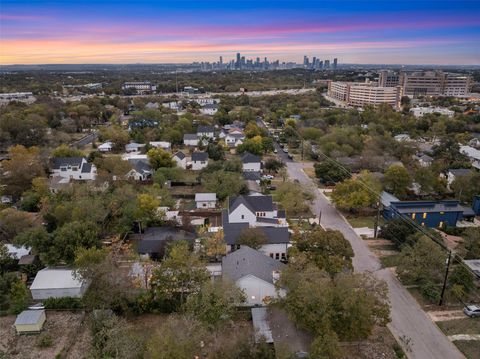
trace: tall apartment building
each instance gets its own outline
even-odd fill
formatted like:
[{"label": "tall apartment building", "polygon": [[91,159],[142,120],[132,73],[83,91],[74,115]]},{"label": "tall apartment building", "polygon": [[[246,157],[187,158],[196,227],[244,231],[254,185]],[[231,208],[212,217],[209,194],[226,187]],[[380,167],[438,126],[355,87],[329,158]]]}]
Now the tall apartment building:
[{"label": "tall apartment building", "polygon": [[400,76],[399,83],[403,90],[403,95],[411,97],[428,96],[464,96],[469,93],[470,81],[470,77],[462,74],[446,73],[439,71],[427,71],[425,72],[402,73]]},{"label": "tall apartment building", "polygon": [[383,87],[395,87],[399,85],[399,81],[400,77],[397,73],[391,71],[385,70],[383,70],[379,72],[378,86]]},{"label": "tall apartment building", "polygon": [[386,87],[378,86],[377,82],[354,83],[328,81],[328,96],[334,99],[344,102],[345,104],[357,107],[361,107],[365,105],[372,105],[376,106],[382,104],[388,104],[397,109],[400,108],[401,92],[401,86],[391,87]]}]

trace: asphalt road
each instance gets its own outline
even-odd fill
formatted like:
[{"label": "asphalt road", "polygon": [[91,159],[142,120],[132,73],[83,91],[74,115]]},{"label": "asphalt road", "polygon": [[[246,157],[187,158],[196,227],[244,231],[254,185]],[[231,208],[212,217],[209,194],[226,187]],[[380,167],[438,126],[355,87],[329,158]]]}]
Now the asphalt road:
[{"label": "asphalt road", "polygon": [[315,184],[305,173],[302,169],[312,165],[289,161],[285,161],[287,166],[289,177],[297,180],[303,185],[311,188],[315,194],[315,199],[311,205],[311,209],[315,215],[321,214],[321,223],[324,228],[339,230],[351,244],[354,251],[353,265],[356,272],[370,272],[387,283],[389,290],[389,298],[391,306],[391,316],[392,320],[389,326],[392,333],[403,347],[409,358],[416,359],[446,359],[465,358],[454,345],[439,329],[431,320],[408,291],[404,288],[390,269],[382,269],[377,257],[371,252],[366,244],[353,230],[344,218],[319,190]]},{"label": "asphalt road", "polygon": [[89,134],[77,141],[72,143],[72,146],[77,147],[82,147],[88,144],[93,142],[98,136],[98,132],[94,132]]},{"label": "asphalt road", "polygon": [[[384,280],[388,286],[388,294],[391,307],[391,320],[389,327],[394,336],[403,348],[408,357],[412,359],[451,359],[464,358],[463,354],[455,346],[440,330],[431,320],[412,296],[402,285],[391,270],[387,268],[383,269],[377,257],[371,252],[366,244],[355,232],[346,220],[320,191],[314,181],[306,175],[303,169],[314,164],[295,162],[289,159],[275,141],[278,156],[286,165],[290,179],[297,180],[301,184],[311,189],[315,196],[310,206],[313,213],[321,218],[321,225],[325,228],[339,230],[350,243],[354,252],[353,263],[355,272],[371,272],[378,278]],[[261,119],[257,119],[257,124],[262,127],[267,128]]]}]

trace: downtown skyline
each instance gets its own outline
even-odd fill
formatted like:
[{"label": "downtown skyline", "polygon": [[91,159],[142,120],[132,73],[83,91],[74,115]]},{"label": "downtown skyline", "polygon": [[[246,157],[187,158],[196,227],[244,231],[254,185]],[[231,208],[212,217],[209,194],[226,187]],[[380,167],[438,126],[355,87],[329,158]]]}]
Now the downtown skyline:
[{"label": "downtown skyline", "polygon": [[170,1],[157,2],[141,0],[134,3],[121,1],[102,0],[95,2],[77,1],[73,4],[63,1],[3,0],[0,12],[0,65],[21,64],[169,63],[216,62],[220,58],[235,58],[237,51],[248,58],[265,57],[286,62],[303,63],[303,55],[325,59],[341,58],[342,63],[480,65],[480,19],[477,15],[480,10],[480,3],[475,1],[406,1],[399,4],[380,1],[310,2],[264,1],[260,3],[245,1],[237,3],[213,1],[199,3],[187,1],[180,4]]}]

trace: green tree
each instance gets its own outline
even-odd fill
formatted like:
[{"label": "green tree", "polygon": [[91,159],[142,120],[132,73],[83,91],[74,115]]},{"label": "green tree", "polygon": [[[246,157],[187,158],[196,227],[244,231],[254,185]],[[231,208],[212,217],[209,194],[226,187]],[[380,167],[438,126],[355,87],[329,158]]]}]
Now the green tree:
[{"label": "green tree", "polygon": [[225,152],[222,146],[218,144],[210,143],[207,145],[206,152],[208,153],[208,157],[214,160],[215,161],[223,160],[225,156]]},{"label": "green tree", "polygon": [[61,144],[61,145],[55,148],[52,154],[53,157],[84,157],[85,155],[83,152],[73,147],[71,147],[65,144]]},{"label": "green tree", "polygon": [[233,319],[237,306],[245,300],[243,292],[233,283],[226,281],[214,281],[216,282],[206,281],[199,292],[188,297],[184,307],[185,312],[192,316],[205,325],[209,329],[214,330],[224,325]]},{"label": "green tree", "polygon": [[401,280],[408,284],[415,284],[419,285],[423,296],[433,302],[439,298],[440,292],[440,285],[442,281],[444,272],[444,268],[446,256],[436,243],[426,236],[421,236],[413,246],[405,245],[400,254],[399,264],[397,267],[397,272]]},{"label": "green tree", "polygon": [[456,299],[461,300],[465,299],[466,295],[470,294],[475,288],[475,279],[469,270],[465,268],[464,264],[459,264],[453,268],[452,272],[448,279],[449,285],[449,289],[452,294]]},{"label": "green tree", "polygon": [[11,241],[18,235],[36,226],[33,220],[31,215],[26,212],[17,210],[13,208],[6,208],[0,212],[0,240],[7,241]]},{"label": "green tree", "polygon": [[263,245],[267,243],[268,238],[264,232],[259,228],[246,228],[242,230],[237,238],[237,244],[242,245],[248,246],[254,249],[259,249]]},{"label": "green tree", "polygon": [[352,260],[354,254],[351,246],[340,231],[326,230],[319,227],[313,230],[295,234],[293,240],[295,244],[294,248],[305,255],[310,261],[316,264],[318,268],[328,272],[331,276],[346,270],[353,271]]},{"label": "green tree", "polygon": [[30,294],[24,282],[18,280],[13,282],[10,289],[10,309],[13,314],[18,314],[24,310],[27,306],[30,300]]},{"label": "green tree", "polygon": [[480,194],[480,173],[473,171],[469,174],[464,176],[459,176],[455,180],[451,185],[451,189],[455,192],[456,198],[465,203],[472,203],[474,196]]},{"label": "green tree", "polygon": [[342,209],[350,211],[357,211],[364,208],[372,207],[378,202],[378,195],[375,193],[379,193],[381,186],[368,172],[362,172],[361,176],[356,179],[348,179],[336,185],[334,190],[332,193],[332,199],[336,206]]},{"label": "green tree", "polygon": [[175,163],[172,159],[170,153],[166,151],[161,148],[151,148],[147,153],[147,157],[148,155],[149,162],[153,169],[157,169],[161,167],[174,167]]},{"label": "green tree", "polygon": [[408,223],[408,220],[399,218],[395,218],[386,222],[381,228],[379,235],[382,238],[390,240],[400,249],[403,244],[407,242],[407,241],[412,235],[416,233],[416,229],[412,225]]},{"label": "green tree", "polygon": [[217,195],[217,198],[221,201],[228,197],[228,196],[237,195],[246,187],[243,178],[237,173],[220,170],[202,175],[202,183],[206,191],[218,194]]},{"label": "green tree", "polygon": [[137,196],[136,207],[134,212],[135,218],[145,226],[149,226],[150,224],[159,222],[160,219],[158,211],[158,207],[160,206],[160,201],[154,196],[150,194],[141,194]]},{"label": "green tree", "polygon": [[281,204],[281,205],[289,215],[300,215],[306,213],[309,209],[308,202],[313,200],[313,194],[307,189],[296,183],[286,181],[278,185],[277,189],[274,195],[274,199]]},{"label": "green tree", "polygon": [[183,303],[188,295],[194,294],[199,292],[202,285],[209,277],[207,270],[197,254],[190,251],[187,242],[175,242],[172,246],[167,257],[154,271],[151,280],[151,287],[155,299],[162,300],[173,300],[179,304]]},{"label": "green tree", "polygon": [[390,191],[396,196],[400,198],[405,198],[407,195],[407,189],[411,186],[412,180],[410,175],[405,167],[401,165],[392,165],[386,170],[384,180],[385,188]]},{"label": "green tree", "polygon": [[6,186],[4,193],[19,197],[22,193],[30,188],[34,178],[44,176],[44,168],[40,156],[40,150],[36,147],[32,147],[26,148],[20,145],[10,147],[8,152],[10,159],[2,162],[2,167],[3,171],[2,184]]},{"label": "green tree", "polygon": [[327,184],[331,184],[343,181],[346,179],[350,178],[350,174],[337,164],[336,162],[327,160],[322,162],[314,164],[315,173],[316,177],[323,183]]},{"label": "green tree", "polygon": [[226,254],[226,244],[224,240],[224,234],[223,230],[220,230],[207,237],[202,239],[203,250],[203,254],[206,258],[211,259],[219,260],[222,256]]}]

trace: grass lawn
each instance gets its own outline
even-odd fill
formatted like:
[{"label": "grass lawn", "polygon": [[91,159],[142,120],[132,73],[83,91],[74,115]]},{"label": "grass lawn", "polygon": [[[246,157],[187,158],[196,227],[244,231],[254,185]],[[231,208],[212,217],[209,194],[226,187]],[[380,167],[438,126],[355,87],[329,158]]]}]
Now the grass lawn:
[{"label": "grass lawn", "polygon": [[366,227],[374,229],[375,217],[369,217],[371,216],[367,217],[347,217],[348,222],[350,223],[352,227],[357,228]]},{"label": "grass lawn", "polygon": [[454,343],[460,351],[464,354],[467,359],[480,359],[480,341],[476,340],[478,341],[455,341]]},{"label": "grass lawn", "polygon": [[[446,335],[465,334],[480,334],[480,318],[469,318],[465,317],[465,319],[460,319],[445,321],[437,322],[437,324],[440,328]],[[480,354],[480,350],[478,353]]]}]

